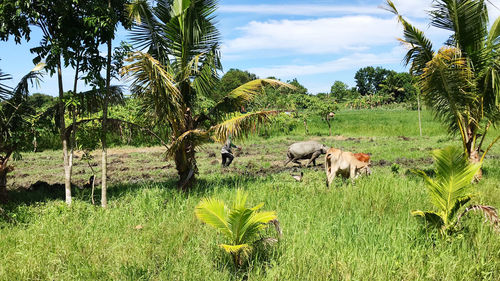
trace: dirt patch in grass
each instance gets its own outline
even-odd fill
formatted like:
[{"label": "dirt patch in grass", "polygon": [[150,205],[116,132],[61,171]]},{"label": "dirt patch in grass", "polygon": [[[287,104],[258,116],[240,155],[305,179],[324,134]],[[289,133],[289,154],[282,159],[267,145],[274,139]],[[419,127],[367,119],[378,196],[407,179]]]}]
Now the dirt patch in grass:
[{"label": "dirt patch in grass", "polygon": [[394,163],[404,166],[411,167],[415,167],[431,165],[433,162],[432,158],[429,157],[425,158],[419,158],[415,159],[403,157],[400,158],[396,158],[394,161],[390,161],[383,159],[376,161],[372,162],[373,167],[374,166],[379,166],[383,167],[392,165]]}]

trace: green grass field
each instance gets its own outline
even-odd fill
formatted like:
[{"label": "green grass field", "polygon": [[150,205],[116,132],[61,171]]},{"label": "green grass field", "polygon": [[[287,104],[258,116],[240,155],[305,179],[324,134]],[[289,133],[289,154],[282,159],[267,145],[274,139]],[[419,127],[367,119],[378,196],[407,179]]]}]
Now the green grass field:
[{"label": "green grass field", "polygon": [[[289,134],[265,139],[253,136],[240,144],[244,147],[232,166],[223,172],[220,167],[219,144],[208,145],[198,152],[199,175],[196,188],[187,194],[175,190],[175,170],[171,162],[162,161],[162,148],[114,148],[110,154],[110,169],[109,208],[105,210],[91,204],[89,190],[74,190],[74,205],[69,208],[64,204],[62,190],[26,190],[38,180],[52,184],[62,182],[61,152],[25,153],[22,161],[14,162],[16,169],[7,180],[15,190],[10,191],[11,203],[4,205],[0,222],[0,280],[500,280],[500,236],[478,213],[464,219],[462,231],[448,239],[441,239],[432,233],[427,233],[417,219],[411,216],[410,211],[416,209],[428,210],[432,208],[421,179],[407,171],[413,168],[432,169],[431,150],[452,144],[459,145],[459,140],[448,136],[445,129],[426,111],[423,115],[423,137],[419,137],[416,112],[399,110],[340,111],[333,122],[334,136],[329,137],[327,124],[313,123],[310,129],[311,136],[305,136],[303,127],[297,127]],[[193,208],[204,196],[213,196],[231,202],[238,187],[249,191],[249,204],[265,203],[263,210],[276,210],[284,234],[279,243],[265,252],[261,251],[241,269],[236,271],[230,259],[217,245],[224,242],[222,236],[196,219]],[[303,182],[296,182],[289,174],[299,168],[283,167],[287,147],[294,141],[314,139],[329,145],[355,152],[372,153],[373,175],[359,179],[353,184],[337,179],[330,190],[326,189],[322,158],[317,167],[303,168]],[[490,151],[484,165],[484,178],[477,186],[477,196],[473,202],[500,207],[500,144]],[[86,162],[76,159],[75,184],[83,184],[91,174]],[[488,140],[499,134],[499,130],[491,130]],[[399,168],[397,172],[392,171],[395,162]]]}]

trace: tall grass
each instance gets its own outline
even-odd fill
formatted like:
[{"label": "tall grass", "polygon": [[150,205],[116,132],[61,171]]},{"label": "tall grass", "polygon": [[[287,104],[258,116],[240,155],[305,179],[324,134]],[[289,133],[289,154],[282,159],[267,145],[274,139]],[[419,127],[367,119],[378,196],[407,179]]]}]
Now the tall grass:
[{"label": "tall grass", "polygon": [[[87,193],[83,192],[69,209],[61,199],[37,200],[34,192],[32,200],[23,200],[23,193],[18,194],[15,201],[5,206],[0,223],[0,280],[327,280],[500,280],[500,237],[479,215],[472,215],[458,235],[448,240],[439,239],[432,233],[427,233],[409,211],[416,209],[431,209],[422,179],[405,173],[406,165],[399,174],[391,172],[390,166],[375,166],[371,177],[362,177],[353,184],[337,179],[330,190],[326,189],[323,169],[304,169],[303,182],[296,182],[287,172],[255,174],[265,166],[274,167],[276,159],[282,158],[288,142],[309,137],[297,134],[267,139],[252,139],[245,142],[244,149],[254,146],[259,155],[236,158],[233,166],[223,174],[207,157],[199,157],[200,173],[197,188],[187,194],[176,191],[173,178],[164,182],[122,183],[109,188],[109,209],[105,210],[90,204]],[[256,251],[257,257],[237,272],[230,259],[218,246],[224,239],[194,217],[194,207],[205,195],[231,201],[238,187],[249,192],[249,205],[264,202],[264,210],[276,210],[283,230],[283,239],[267,252]],[[327,129],[311,128],[321,133],[324,143],[351,150],[372,152],[372,161],[431,158],[428,150],[459,142],[448,138],[440,126],[430,120],[424,139],[417,137],[418,129],[404,133],[403,127],[392,130],[384,128],[403,120],[413,120],[409,113],[384,111],[369,117],[370,111],[338,113],[335,122],[340,134],[347,136],[363,136],[363,138],[343,141],[326,137]],[[500,207],[500,172],[499,149],[495,147],[485,165],[485,179],[478,184],[478,202]],[[409,163],[421,168],[429,167],[429,162]],[[218,151],[218,146],[208,146],[207,151]],[[359,120],[369,120],[373,125],[365,125]],[[410,140],[402,140],[399,135],[410,136]],[[257,167],[250,168],[250,161]]]}]

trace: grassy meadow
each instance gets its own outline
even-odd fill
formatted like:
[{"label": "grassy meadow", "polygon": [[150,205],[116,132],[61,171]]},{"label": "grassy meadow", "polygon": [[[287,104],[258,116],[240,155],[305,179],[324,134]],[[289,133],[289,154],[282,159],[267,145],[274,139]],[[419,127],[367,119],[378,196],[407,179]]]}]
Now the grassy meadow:
[{"label": "grassy meadow", "polygon": [[[74,204],[68,208],[63,201],[64,191],[56,184],[63,183],[62,151],[47,151],[39,153],[25,153],[22,160],[14,162],[15,169],[8,178],[11,202],[1,207],[0,222],[0,280],[500,280],[500,237],[478,213],[463,219],[462,231],[448,239],[440,239],[432,232],[427,232],[409,212],[415,209],[432,210],[422,179],[407,171],[413,168],[428,170],[432,168],[431,150],[452,144],[459,145],[459,139],[448,136],[446,130],[427,112],[423,112],[423,137],[419,136],[416,111],[394,110],[347,110],[338,112],[333,123],[333,136],[328,136],[328,126],[318,121],[310,123],[310,136],[305,135],[303,127],[298,126],[289,133],[265,138],[255,136],[235,143],[244,147],[230,167],[222,171],[220,165],[220,148],[217,143],[206,146],[198,152],[199,174],[196,189],[186,194],[175,189],[176,172],[172,161],[164,161],[162,147],[123,147],[110,149],[108,210],[91,204],[89,189],[74,189]],[[230,204],[238,188],[249,191],[249,205],[265,202],[263,210],[276,210],[284,234],[277,245],[264,251],[255,251],[255,257],[239,270],[235,270],[231,260],[217,245],[224,242],[223,237],[196,219],[193,208],[204,196],[215,196]],[[337,178],[330,190],[326,190],[323,157],[317,167],[301,168],[283,165],[288,145],[294,142],[309,139],[346,150],[372,154],[372,176],[359,178],[354,184]],[[500,144],[490,151],[484,165],[484,178],[477,186],[477,196],[473,202],[500,207]],[[82,186],[92,173],[86,162],[77,157],[74,172],[74,183]],[[99,176],[100,158],[97,151],[91,164]],[[304,173],[303,181],[297,182],[291,177],[291,173],[297,174],[301,169]],[[498,135],[500,130],[492,130],[487,141]],[[99,202],[100,189],[96,189],[95,199]],[[38,180],[46,183],[34,185]]]}]

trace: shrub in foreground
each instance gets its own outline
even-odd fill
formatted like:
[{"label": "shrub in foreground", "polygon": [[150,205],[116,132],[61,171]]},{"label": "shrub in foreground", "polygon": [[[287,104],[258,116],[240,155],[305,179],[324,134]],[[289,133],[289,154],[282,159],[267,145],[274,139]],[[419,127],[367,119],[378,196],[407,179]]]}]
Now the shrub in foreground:
[{"label": "shrub in foreground", "polygon": [[263,202],[252,208],[245,207],[248,194],[238,189],[232,208],[228,208],[221,199],[209,198],[203,198],[195,208],[196,217],[205,223],[213,227],[227,238],[227,244],[219,244],[227,253],[231,254],[236,267],[241,266],[245,258],[247,258],[251,252],[255,243],[266,240],[260,238],[259,234],[268,227],[271,222],[275,221],[277,217],[276,212],[272,211],[265,211],[261,212],[257,211],[263,206]]},{"label": "shrub in foreground", "polygon": [[[495,227],[498,227],[498,216],[495,209],[490,206],[477,205],[466,207],[469,202],[474,196],[475,186],[471,183],[480,167],[480,163],[474,164],[469,164],[463,153],[463,151],[455,147],[449,147],[442,149],[434,150],[432,154],[435,161],[435,179],[430,178],[424,171],[414,171],[424,178],[431,202],[438,210],[437,212],[433,211],[411,211],[414,216],[422,217],[430,227],[437,228],[442,236],[448,235],[456,231],[460,218],[469,211],[482,211],[489,220],[493,223]],[[464,209],[462,213],[459,212]]]}]

